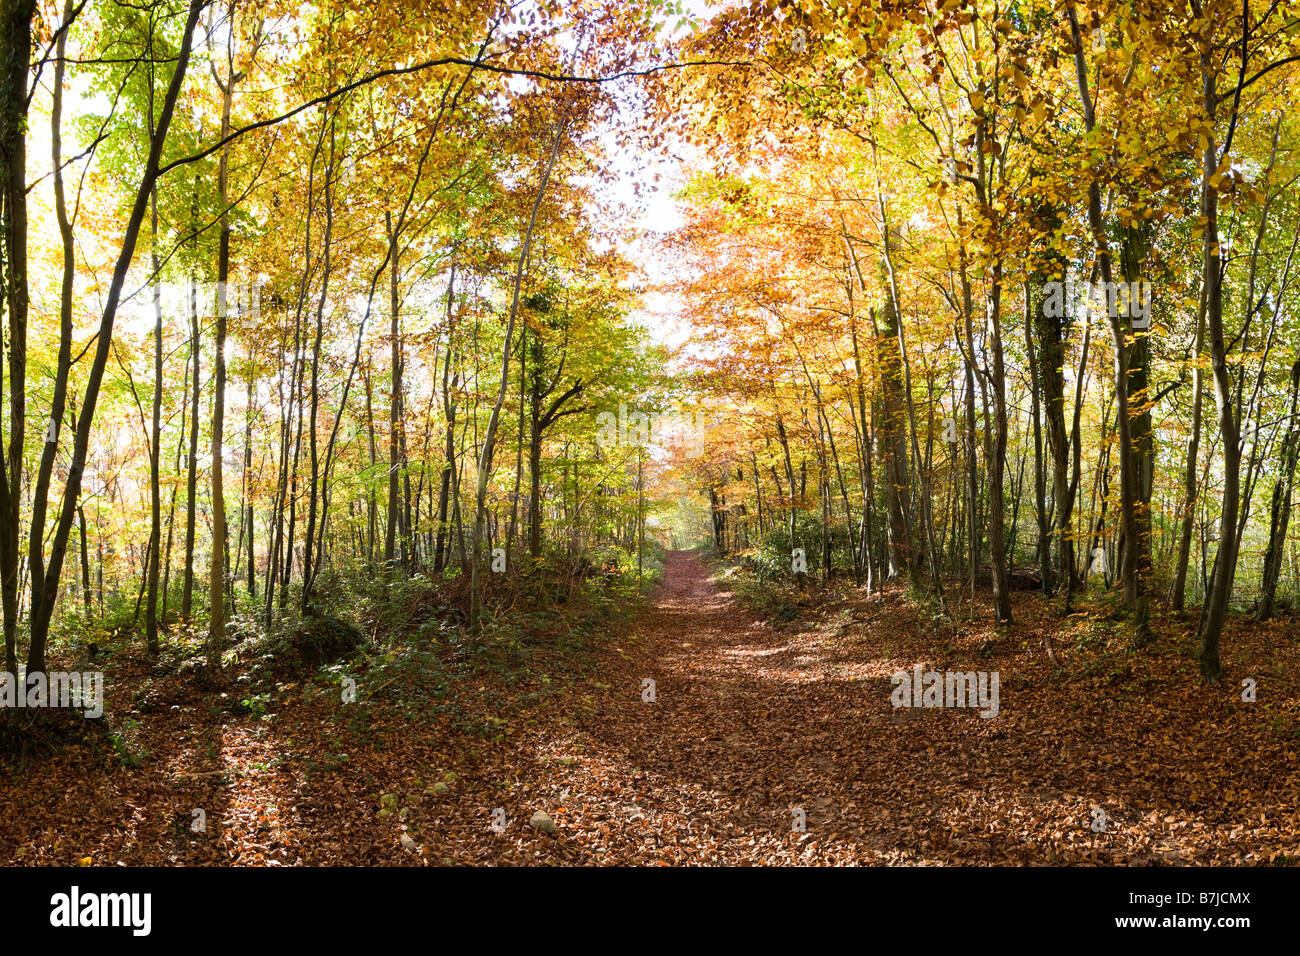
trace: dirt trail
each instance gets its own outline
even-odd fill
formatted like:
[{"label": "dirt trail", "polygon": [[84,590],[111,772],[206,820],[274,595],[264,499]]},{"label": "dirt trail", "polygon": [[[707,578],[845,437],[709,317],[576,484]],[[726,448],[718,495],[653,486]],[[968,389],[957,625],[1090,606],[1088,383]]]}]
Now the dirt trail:
[{"label": "dirt trail", "polygon": [[[649,798],[648,820],[660,834],[686,833],[697,862],[793,862],[822,854],[863,856],[867,834],[862,827],[870,800],[869,748],[858,745],[869,702],[865,684],[848,680],[833,663],[793,644],[791,636],[754,619],[709,581],[709,569],[694,552],[676,552],[669,555],[664,582],[643,622],[645,653],[637,660],[645,674],[632,685],[640,691],[646,677],[655,680],[655,702],[645,702],[643,694],[617,703],[592,732],[599,742],[621,751],[626,764],[643,770],[658,792]],[[662,837],[656,840],[674,858],[673,844]],[[804,832],[795,829],[802,814]]]},{"label": "dirt trail", "polygon": [[[548,798],[557,803],[563,856],[575,862],[747,864],[915,861],[924,857],[929,840],[909,829],[916,826],[894,788],[900,775],[923,791],[928,770],[903,775],[885,765],[931,746],[924,731],[887,743],[880,736],[898,736],[902,724],[889,706],[888,668],[856,663],[830,640],[778,631],[747,613],[709,580],[709,569],[694,552],[670,552],[662,585],[629,641],[616,639],[618,655],[603,672],[608,685],[576,719],[579,731],[569,741],[539,740],[545,766],[560,768],[552,785],[539,781],[531,803],[549,811]],[[654,680],[654,701],[647,701],[645,679]],[[895,836],[915,845],[915,850],[897,847]]]}]

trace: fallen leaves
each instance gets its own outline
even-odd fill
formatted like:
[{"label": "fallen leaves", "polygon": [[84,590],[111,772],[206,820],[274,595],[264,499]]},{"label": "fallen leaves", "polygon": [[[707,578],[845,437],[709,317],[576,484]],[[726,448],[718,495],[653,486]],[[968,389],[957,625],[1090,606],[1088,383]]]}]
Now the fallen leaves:
[{"label": "fallen leaves", "polygon": [[[135,770],[110,761],[87,764],[77,749],[54,755],[39,774],[7,779],[0,789],[0,855],[22,864],[393,865],[1108,864],[1293,863],[1300,857],[1297,740],[1274,717],[1298,712],[1295,687],[1286,681],[1300,644],[1274,626],[1233,636],[1234,669],[1256,673],[1261,704],[1243,704],[1231,683],[1208,687],[1190,678],[1182,635],[1169,635],[1122,665],[1075,639],[1091,617],[1056,618],[1032,595],[1015,609],[1025,634],[1053,634],[1061,664],[1050,664],[1037,641],[997,640],[978,620],[938,646],[906,601],[853,598],[847,627],[839,605],[827,605],[796,632],[767,627],[714,587],[699,557],[678,552],[670,558],[667,582],[636,626],[641,639],[597,652],[594,677],[572,682],[554,662],[547,679],[569,688],[536,707],[536,723],[514,728],[521,688],[476,682],[485,737],[471,738],[446,714],[413,724],[377,702],[362,725],[339,720],[336,703],[293,696],[278,707],[273,725],[192,706],[143,716],[138,735],[154,762]],[[997,668],[1003,675],[1002,711],[990,721],[966,711],[891,707],[889,675],[923,660],[935,667]],[[650,673],[658,683],[655,703],[642,700],[641,679]],[[189,828],[194,807],[206,811],[206,831]],[[1105,832],[1093,832],[1094,808],[1105,811]],[[794,830],[795,808],[803,812],[806,830]],[[987,643],[990,659],[976,664],[976,650]],[[324,759],[345,749],[349,762]]]}]

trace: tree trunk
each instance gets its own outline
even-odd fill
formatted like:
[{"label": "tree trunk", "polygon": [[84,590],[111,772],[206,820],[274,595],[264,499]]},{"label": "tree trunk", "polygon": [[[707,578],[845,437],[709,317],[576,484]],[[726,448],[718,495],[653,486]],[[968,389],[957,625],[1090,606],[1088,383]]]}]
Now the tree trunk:
[{"label": "tree trunk", "polygon": [[472,540],[470,625],[477,634],[480,626],[482,542],[486,517],[486,498],[497,428],[509,383],[510,352],[517,318],[521,287],[539,211],[549,179],[557,158],[564,133],[564,124],[561,123],[554,138],[548,158],[544,166],[538,190],[524,234],[514,279],[511,305],[504,338],[501,376],[497,395],[484,436],[477,476],[475,519]]},{"label": "tree trunk", "polygon": [[1280,454],[1280,466],[1272,494],[1269,540],[1264,559],[1260,600],[1256,620],[1263,621],[1270,619],[1274,612],[1276,589],[1280,575],[1291,510],[1291,500],[1298,460],[1300,456],[1300,407],[1300,361],[1296,361],[1292,366],[1290,412]]}]

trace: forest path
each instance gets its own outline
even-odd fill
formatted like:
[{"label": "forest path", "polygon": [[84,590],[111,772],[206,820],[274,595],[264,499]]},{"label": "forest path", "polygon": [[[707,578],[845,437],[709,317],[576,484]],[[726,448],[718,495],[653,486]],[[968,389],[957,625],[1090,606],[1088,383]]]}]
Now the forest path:
[{"label": "forest path", "polygon": [[[543,764],[559,772],[535,782],[527,804],[509,815],[525,820],[539,807],[552,815],[560,831],[550,847],[569,862],[702,864],[898,862],[930,859],[930,828],[938,830],[949,856],[952,837],[945,821],[953,810],[934,792],[971,779],[955,750],[940,762],[917,760],[935,745],[919,724],[891,708],[889,674],[896,670],[883,660],[866,660],[846,648],[838,626],[828,633],[787,633],[758,620],[710,580],[710,569],[695,552],[669,552],[664,581],[626,639],[619,637],[589,703],[573,721],[576,732],[566,741],[537,735]],[[525,824],[517,842],[505,838],[486,863],[550,856]],[[971,731],[988,730],[987,724],[971,713],[947,718],[965,722]],[[984,858],[982,837],[972,842],[973,858]],[[649,701],[647,679],[654,681],[654,699]]]},{"label": "forest path", "polygon": [[[868,849],[875,762],[879,759],[863,730],[874,694],[814,645],[759,621],[710,580],[709,566],[694,552],[673,552],[668,555],[664,580],[639,624],[642,639],[630,695],[617,701],[589,731],[602,744],[617,749],[636,781],[649,783],[645,809],[632,820],[670,861],[737,863],[825,861],[876,858]],[[655,680],[655,701],[646,701],[645,679]],[[679,836],[690,855],[678,856]]]},{"label": "forest path", "polygon": [[[1111,621],[1091,614],[1062,619],[1036,596],[1020,601],[1014,638],[998,638],[987,657],[979,651],[995,633],[980,621],[957,627],[931,616],[899,587],[871,597],[850,590],[786,625],[767,624],[711,579],[710,566],[694,552],[671,552],[663,582],[631,620],[568,645],[554,632],[498,637],[492,660],[513,659],[505,681],[485,663],[450,683],[437,658],[395,651],[390,666],[401,668],[353,705],[318,680],[285,685],[260,714],[242,712],[236,686],[217,699],[178,676],[155,683],[147,700],[129,698],[152,667],[143,657],[123,662],[135,679],[109,682],[116,749],[137,759],[65,747],[30,778],[0,779],[0,819],[22,822],[0,828],[0,861],[61,864],[641,865],[1096,863],[1293,863],[1300,859],[1300,731],[1285,715],[1296,706],[1282,676],[1300,668],[1300,642],[1282,630],[1230,648],[1236,672],[1260,675],[1261,704],[1243,705],[1238,687],[1192,680],[1191,634],[1167,635],[1140,656],[1078,644],[1112,632]],[[891,675],[917,666],[936,669],[1000,673],[999,713],[986,720],[973,708],[893,708]],[[1065,668],[1050,667],[1039,646],[1043,634],[1057,634]]]}]

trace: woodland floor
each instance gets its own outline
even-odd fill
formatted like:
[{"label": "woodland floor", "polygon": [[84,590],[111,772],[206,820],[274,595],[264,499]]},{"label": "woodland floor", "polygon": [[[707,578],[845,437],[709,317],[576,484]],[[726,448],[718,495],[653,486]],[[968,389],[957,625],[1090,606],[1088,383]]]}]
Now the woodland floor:
[{"label": "woodland floor", "polygon": [[[1300,630],[1294,622],[1263,627],[1239,622],[1224,637],[1226,681],[1208,686],[1195,676],[1190,623],[1158,619],[1155,643],[1138,652],[1124,647],[1117,625],[1093,608],[1066,619],[1035,594],[1016,594],[1017,628],[997,641],[989,625],[952,626],[920,612],[901,590],[805,607],[788,626],[762,623],[712,578],[709,566],[694,552],[670,552],[664,582],[640,617],[595,639],[584,667],[539,657],[525,679],[507,684],[490,675],[452,691],[460,709],[384,705],[396,686],[374,688],[369,701],[340,706],[336,694],[293,683],[260,714],[235,715],[164,683],[155,702],[119,729],[121,747],[138,755],[138,766],[125,765],[117,748],[68,747],[0,778],[0,860],[29,864],[336,864],[481,865],[504,864],[1295,864],[1300,862]],[[889,675],[917,663],[944,669],[1000,671],[1000,714],[984,720],[973,710],[894,710]],[[529,826],[537,809],[554,818],[554,836]],[[1243,676],[1257,679],[1257,702],[1241,701]],[[1053,634],[1061,665],[1048,662],[1042,635]],[[1092,832],[1093,807],[1106,811],[1106,832]],[[207,832],[190,830],[195,807],[206,812]],[[806,833],[791,828],[793,807],[806,813]],[[655,680],[656,701],[642,701],[642,679]],[[490,829],[495,807],[507,814],[504,833]]]}]

